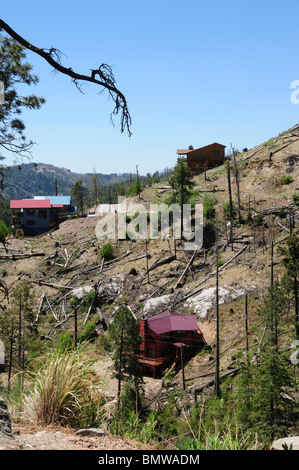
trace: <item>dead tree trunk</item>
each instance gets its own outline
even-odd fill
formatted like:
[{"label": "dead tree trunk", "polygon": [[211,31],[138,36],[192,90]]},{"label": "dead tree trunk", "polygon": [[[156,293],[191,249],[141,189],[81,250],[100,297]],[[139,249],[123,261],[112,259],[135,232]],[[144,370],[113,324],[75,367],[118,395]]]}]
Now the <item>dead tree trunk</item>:
[{"label": "dead tree trunk", "polygon": [[228,183],[229,203],[229,207],[230,227],[230,237],[229,242],[232,243],[233,239],[233,204],[232,197],[231,182],[230,163],[228,160],[226,167],[227,165],[227,179]]},{"label": "dead tree trunk", "polygon": [[241,212],[240,193],[240,176],[239,171],[236,160],[234,152],[234,149],[233,151],[234,165],[235,175],[235,179],[237,188],[237,192],[238,210],[238,223],[241,224]]},{"label": "dead tree trunk", "polygon": [[215,384],[214,391],[218,398],[220,397],[220,377],[219,373],[220,365],[220,361],[219,340],[219,285],[218,264],[218,245],[216,248],[216,350],[215,371]]}]

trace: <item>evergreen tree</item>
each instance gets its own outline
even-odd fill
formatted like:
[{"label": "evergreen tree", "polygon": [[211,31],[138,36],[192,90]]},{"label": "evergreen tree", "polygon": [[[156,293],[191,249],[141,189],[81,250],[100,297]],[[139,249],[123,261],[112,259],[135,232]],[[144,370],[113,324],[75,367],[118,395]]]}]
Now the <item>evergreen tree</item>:
[{"label": "evergreen tree", "polygon": [[[5,152],[11,152],[17,157],[22,157],[30,155],[30,150],[33,144],[33,141],[27,141],[24,133],[25,127],[24,122],[19,118],[23,108],[32,109],[39,109],[41,105],[45,102],[45,99],[35,95],[21,96],[18,94],[17,87],[19,83],[28,85],[37,84],[39,80],[37,76],[32,74],[32,65],[24,61],[26,57],[25,48],[12,38],[7,37],[0,33],[0,80],[4,88],[4,103],[0,105],[0,160],[5,159]],[[4,168],[0,166],[1,184],[3,184]]]},{"label": "evergreen tree", "polygon": [[181,230],[181,234],[183,234],[183,205],[188,203],[189,199],[191,195],[191,190],[195,184],[192,180],[192,174],[190,169],[187,163],[183,158],[179,158],[174,170],[173,174],[168,179],[170,185],[173,189],[171,199],[172,203],[179,203],[181,210],[181,221],[180,226]]},{"label": "evergreen tree", "polygon": [[191,195],[191,190],[195,184],[192,178],[192,174],[190,169],[187,163],[183,158],[179,158],[172,175],[168,179],[169,183],[173,190],[173,196],[174,202],[178,202],[181,206],[184,204],[188,203],[189,198]]},{"label": "evergreen tree", "polygon": [[260,350],[256,352],[254,357],[243,366],[237,397],[237,409],[239,418],[244,426],[259,433],[263,439],[271,439],[284,433],[292,423],[293,415],[293,404],[291,397],[295,384],[293,370],[290,366],[289,358],[280,351],[279,345],[280,333],[285,321],[286,292],[280,284],[275,284],[270,288],[265,300],[265,305],[260,310],[262,338],[260,345]]},{"label": "evergreen tree", "polygon": [[95,205],[98,206],[101,192],[100,186],[101,186],[99,177],[95,171],[94,172],[90,178],[90,189],[89,193],[90,197],[90,204],[91,206]]},{"label": "evergreen tree", "polygon": [[71,190],[71,194],[74,198],[77,205],[78,205],[78,208],[82,213],[84,209],[84,200],[86,189],[82,180],[78,180],[72,188]]},{"label": "evergreen tree", "polygon": [[117,402],[119,411],[120,407],[121,384],[125,376],[127,376],[133,380],[135,386],[136,400],[137,404],[139,401],[139,386],[141,381],[140,368],[138,363],[137,356],[140,352],[141,338],[137,331],[138,323],[137,319],[135,318],[129,308],[125,306],[121,306],[114,315],[113,321],[108,327],[108,336],[105,342],[105,348],[113,352],[113,357],[116,373],[116,377],[118,381],[118,397]]},{"label": "evergreen tree", "polygon": [[286,243],[287,247],[278,247],[280,253],[284,256],[283,261],[283,265],[285,266],[287,273],[286,272],[292,291],[293,291],[295,312],[294,319],[296,335],[296,339],[299,340],[299,308],[298,287],[299,265],[299,239],[297,235],[293,234],[288,238]]}]

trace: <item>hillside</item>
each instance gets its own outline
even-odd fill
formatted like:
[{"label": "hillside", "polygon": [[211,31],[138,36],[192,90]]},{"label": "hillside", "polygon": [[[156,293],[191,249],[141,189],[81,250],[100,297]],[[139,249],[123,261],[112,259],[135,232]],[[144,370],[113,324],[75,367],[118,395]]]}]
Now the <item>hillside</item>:
[{"label": "hillside", "polygon": [[[84,174],[72,172],[65,168],[60,168],[49,164],[39,163],[27,163],[20,166],[16,165],[9,168],[5,174],[5,182],[4,197],[7,199],[20,199],[31,198],[37,195],[55,195],[55,182],[57,179],[58,194],[63,195],[69,195],[72,187],[78,180],[82,180],[88,189],[90,185],[90,179],[93,173],[84,173]],[[101,186],[105,186],[118,184],[129,179],[129,174],[105,174],[97,173],[98,178]]]},{"label": "hillside", "polygon": [[[150,240],[146,247],[144,240],[110,240],[114,248],[114,261],[103,262],[99,252],[104,243],[96,238],[95,229],[100,217],[64,221],[55,232],[34,238],[10,239],[7,252],[0,248],[1,279],[10,294],[19,281],[24,280],[32,287],[35,314],[34,323],[40,340],[39,347],[55,347],[58,337],[67,330],[74,331],[74,314],[71,298],[79,297],[78,331],[82,332],[88,321],[95,320],[97,336],[104,335],[117,305],[127,303],[138,318],[155,314],[168,308],[178,313],[194,313],[210,350],[204,354],[198,354],[185,365],[186,390],[184,400],[187,409],[194,405],[197,391],[213,386],[215,360],[215,244],[211,243],[196,253],[188,270],[184,270],[194,253],[184,250],[184,243],[177,243],[175,252],[173,240]],[[218,243],[220,260],[219,275],[221,376],[234,375],[239,367],[236,357],[245,350],[244,310],[247,293],[249,326],[258,328],[259,322],[257,311],[270,284],[271,242],[274,248],[274,277],[279,280],[284,271],[278,249],[290,234],[289,219],[294,221],[294,231],[298,231],[299,214],[298,199],[295,195],[299,195],[299,124],[264,143],[236,156],[239,171],[242,224],[234,223],[232,244],[228,242],[228,221],[223,207],[228,201],[228,185],[225,165],[210,170],[194,178],[197,203],[212,199],[216,211],[214,223],[218,228]],[[117,384],[111,372],[111,361],[99,347],[96,371],[105,380],[108,395],[115,399]],[[145,399],[160,406],[165,402],[165,391],[162,379],[153,379],[148,376],[145,380]],[[141,195],[140,202],[148,207],[152,203],[162,203],[170,193],[170,188],[161,183],[146,188]],[[100,301],[97,310],[92,304],[88,309],[84,303],[85,294],[96,289]],[[178,368],[171,384],[176,393],[182,392],[182,373]],[[260,337],[258,332],[249,337],[250,347],[254,347]],[[232,175],[233,200],[236,206],[236,181]],[[290,349],[291,334],[285,336],[285,343]],[[136,204],[140,201],[137,196],[129,200]],[[258,223],[254,224],[249,221],[249,213]],[[146,250],[148,254],[149,278],[147,274]],[[7,301],[3,292],[3,305]]]}]

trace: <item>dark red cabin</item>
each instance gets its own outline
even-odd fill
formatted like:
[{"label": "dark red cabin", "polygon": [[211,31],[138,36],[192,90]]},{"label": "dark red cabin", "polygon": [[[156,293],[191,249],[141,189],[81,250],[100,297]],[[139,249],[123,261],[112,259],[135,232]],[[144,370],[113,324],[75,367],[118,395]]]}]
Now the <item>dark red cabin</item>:
[{"label": "dark red cabin", "polygon": [[168,310],[147,319],[140,319],[139,332],[143,340],[140,348],[142,352],[138,359],[140,363],[143,374],[155,377],[168,367],[179,362],[181,355],[181,348],[183,348],[184,359],[190,358],[193,354],[198,352],[204,347],[205,343],[202,332],[198,326],[195,315],[182,315],[176,314]]}]

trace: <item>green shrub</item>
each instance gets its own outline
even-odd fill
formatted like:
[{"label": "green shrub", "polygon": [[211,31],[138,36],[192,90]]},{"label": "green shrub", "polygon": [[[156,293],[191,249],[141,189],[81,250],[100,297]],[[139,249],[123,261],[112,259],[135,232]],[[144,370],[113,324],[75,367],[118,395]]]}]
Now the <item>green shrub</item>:
[{"label": "green shrub", "polygon": [[9,232],[9,230],[5,223],[2,221],[0,221],[0,235],[5,239],[7,236]]},{"label": "green shrub", "polygon": [[216,210],[214,206],[215,206],[216,200],[212,198],[206,197],[203,200],[203,213],[204,219],[209,220],[211,220],[215,218],[215,216]]},{"label": "green shrub", "polygon": [[74,344],[74,341],[70,332],[69,331],[65,331],[67,332],[61,334],[58,339],[57,342],[56,349],[59,353],[63,353],[72,349]]},{"label": "green shrub", "polygon": [[286,210],[284,209],[280,209],[278,213],[278,216],[282,219],[286,218],[287,214]]},{"label": "green shrub", "polygon": [[[223,206],[223,209],[226,217],[229,218],[230,218],[230,204],[228,200]],[[232,202],[232,215],[231,213],[233,220],[235,217],[236,213],[234,205],[234,202]]]},{"label": "green shrub", "polygon": [[87,323],[86,324],[84,328],[83,332],[78,335],[78,342],[80,343],[94,340],[97,336],[96,329],[95,330],[96,325],[94,320]]},{"label": "green shrub", "polygon": [[280,183],[284,185],[290,184],[293,180],[293,178],[289,175],[285,176],[284,176],[279,179]]},{"label": "green shrub", "polygon": [[104,244],[101,250],[100,249],[100,254],[102,258],[106,261],[112,260],[114,257],[114,249],[112,245],[108,243],[109,244]]},{"label": "green shrub", "polygon": [[255,227],[256,226],[260,226],[262,224],[263,220],[263,216],[262,214],[258,214],[253,218],[254,222]]},{"label": "green shrub", "polygon": [[294,202],[296,206],[299,206],[299,194],[295,193],[291,195],[293,196],[292,197]]}]

